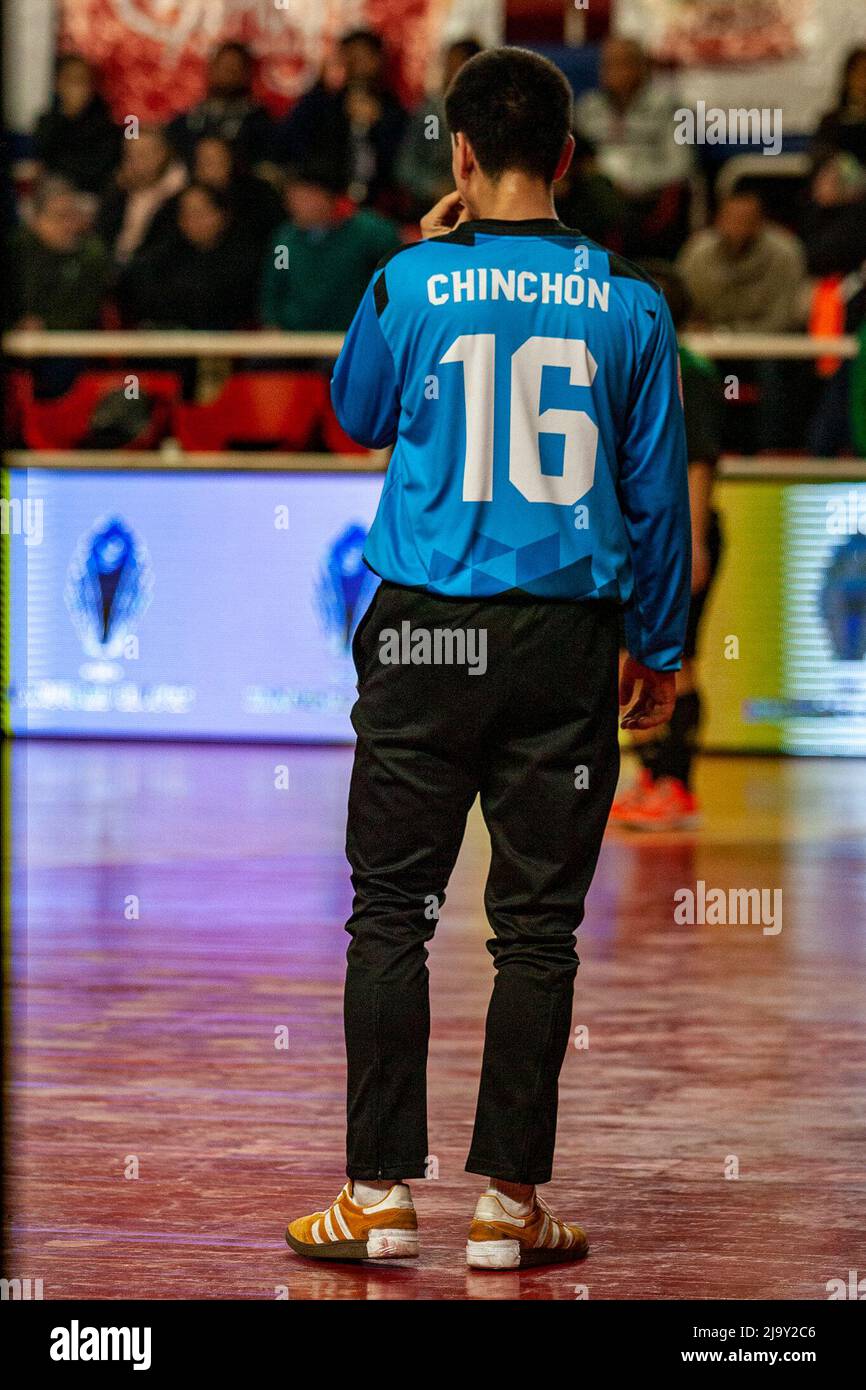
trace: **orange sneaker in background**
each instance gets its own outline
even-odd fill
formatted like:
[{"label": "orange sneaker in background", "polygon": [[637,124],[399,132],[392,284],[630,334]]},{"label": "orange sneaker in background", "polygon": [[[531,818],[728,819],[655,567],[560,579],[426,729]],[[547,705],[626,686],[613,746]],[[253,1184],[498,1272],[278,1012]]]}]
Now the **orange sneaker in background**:
[{"label": "orange sneaker in background", "polygon": [[697,798],[682,782],[675,778],[665,777],[654,782],[650,791],[638,802],[630,807],[619,819],[618,823],[630,829],[645,831],[671,831],[696,829],[701,823],[700,808]]},{"label": "orange sneaker in background", "polygon": [[635,782],[614,799],[609,818],[611,822],[622,822],[627,817],[634,807],[639,806],[653,787],[653,777],[647,768],[641,765]]}]

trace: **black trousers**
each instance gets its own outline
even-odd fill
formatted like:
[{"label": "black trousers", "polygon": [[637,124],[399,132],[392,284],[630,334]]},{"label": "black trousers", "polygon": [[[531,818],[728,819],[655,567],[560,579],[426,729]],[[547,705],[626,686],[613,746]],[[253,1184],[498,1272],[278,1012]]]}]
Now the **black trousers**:
[{"label": "black trousers", "polygon": [[[487,943],[495,964],[474,1130],[466,1170],[514,1182],[543,1184],[551,1175],[557,1115],[558,1077],[570,1036],[573,987],[578,961],[574,944],[618,777],[617,702],[618,609],[608,601],[536,602],[514,593],[494,600],[448,600],[383,582],[359,627],[353,645],[360,694],[351,714],[357,742],[349,799],[347,850],[354,890],[344,1001],[348,1075],[347,1173],[351,1178],[392,1179],[424,1177],[428,1148],[426,1117],[426,1068],[429,1027],[427,951],[473,801],[478,794],[493,848],[484,904],[495,936]],[[410,634],[464,631],[477,673],[470,664],[388,664],[382,654],[405,622]],[[478,655],[486,643],[484,673]]]}]

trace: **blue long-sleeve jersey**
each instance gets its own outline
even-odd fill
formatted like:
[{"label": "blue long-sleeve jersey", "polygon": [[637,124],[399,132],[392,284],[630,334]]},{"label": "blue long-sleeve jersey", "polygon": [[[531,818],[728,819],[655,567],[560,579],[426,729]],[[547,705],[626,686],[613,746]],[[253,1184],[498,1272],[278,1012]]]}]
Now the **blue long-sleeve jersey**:
[{"label": "blue long-sleeve jersey", "polygon": [[366,563],[385,580],[452,597],[490,597],[515,588],[541,599],[618,598],[625,606],[626,641],[632,656],[659,671],[679,668],[690,592],[690,521],[685,440],[675,331],[659,287],[636,267],[551,218],[519,222],[478,220],[462,224],[453,233],[402,248],[380,262],[356,314],[332,375],[332,401],[341,424],[356,441],[375,448],[395,444],[365,552]]}]

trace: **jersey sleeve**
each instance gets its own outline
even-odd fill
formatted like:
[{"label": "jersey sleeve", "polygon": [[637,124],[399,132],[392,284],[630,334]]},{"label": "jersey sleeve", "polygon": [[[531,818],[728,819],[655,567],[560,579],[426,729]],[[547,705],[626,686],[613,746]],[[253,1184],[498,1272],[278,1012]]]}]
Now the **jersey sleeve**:
[{"label": "jersey sleeve", "polygon": [[657,314],[634,380],[620,460],[619,495],[632,556],[635,595],[625,611],[626,645],[631,655],[644,665],[660,671],[680,668],[690,600],[691,534],[685,430],[679,383],[679,368],[676,335],[667,306],[660,295]]},{"label": "jersey sleeve", "polygon": [[384,275],[384,269],[379,269],[370,282],[347,333],[331,379],[331,400],[339,422],[352,439],[368,448],[381,448],[395,442],[400,411],[399,388],[393,357],[380,325],[378,307],[383,297],[376,287]]}]

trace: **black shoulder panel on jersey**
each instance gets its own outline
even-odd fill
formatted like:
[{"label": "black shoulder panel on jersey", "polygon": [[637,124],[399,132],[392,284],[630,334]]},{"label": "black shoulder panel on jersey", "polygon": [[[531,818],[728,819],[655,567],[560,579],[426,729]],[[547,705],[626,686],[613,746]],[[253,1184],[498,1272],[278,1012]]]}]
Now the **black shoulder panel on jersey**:
[{"label": "black shoulder panel on jersey", "polygon": [[384,255],[377,264],[376,271],[384,268],[392,259],[401,254],[414,250],[421,246],[429,246],[439,244],[452,244],[475,245],[475,235],[472,230],[458,227],[453,231],[449,233],[398,246]]},{"label": "black shoulder panel on jersey", "polygon": [[436,237],[428,239],[428,242],[440,242],[446,244],[452,244],[475,245],[475,232],[468,227],[458,226],[452,232]]},{"label": "black shoulder panel on jersey", "polygon": [[403,253],[411,250],[423,243],[417,242],[413,242],[399,246],[384,254],[380,259],[375,267],[375,271],[381,270],[395,257]]},{"label": "black shoulder panel on jersey", "polygon": [[[475,237],[472,231],[458,227],[453,232],[415,242],[407,243],[393,249],[380,258],[374,270],[374,274],[382,270],[398,255],[414,250],[421,246],[426,246],[439,243],[450,244],[474,245]],[[375,293],[379,293],[380,284],[385,298],[381,309],[377,307],[379,314],[387,303],[387,288],[384,284],[384,276],[382,276],[375,286]]]},{"label": "black shoulder panel on jersey", "polygon": [[388,290],[384,273],[380,274],[375,282],[373,291],[374,301],[377,316],[381,317],[389,301]]},{"label": "black shoulder panel on jersey", "polygon": [[[474,232],[458,227],[453,232],[396,247],[381,258],[375,267],[374,274],[382,271],[396,256],[420,247],[438,243],[470,245],[476,244]],[[381,273],[374,286],[374,302],[379,317],[389,302],[388,292],[385,275]]]},{"label": "black shoulder panel on jersey", "polygon": [[652,277],[633,262],[613,252],[608,251],[611,278],[627,278],[645,282],[661,295],[661,288]]}]

